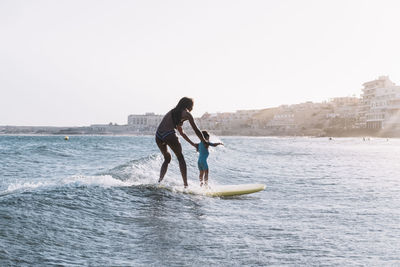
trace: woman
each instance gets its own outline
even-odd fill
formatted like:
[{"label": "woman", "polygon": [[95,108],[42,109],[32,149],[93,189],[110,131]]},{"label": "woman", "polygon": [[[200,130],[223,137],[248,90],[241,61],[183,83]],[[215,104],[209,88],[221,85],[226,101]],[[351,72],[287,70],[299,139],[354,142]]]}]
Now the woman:
[{"label": "woman", "polygon": [[170,110],[164,117],[158,127],[156,134],[156,142],[164,157],[164,161],[160,171],[160,177],[158,182],[162,181],[167,171],[168,165],[171,160],[171,155],[168,151],[168,145],[175,154],[179,162],[179,166],[185,189],[188,185],[187,180],[187,169],[185,160],[182,152],[182,148],[175,131],[176,128],[181,136],[188,142],[197,149],[198,145],[191,141],[185,133],[183,132],[182,125],[184,121],[188,120],[195,133],[202,142],[205,142],[203,135],[196,125],[190,112],[193,108],[193,101],[191,98],[183,97],[174,109]]}]

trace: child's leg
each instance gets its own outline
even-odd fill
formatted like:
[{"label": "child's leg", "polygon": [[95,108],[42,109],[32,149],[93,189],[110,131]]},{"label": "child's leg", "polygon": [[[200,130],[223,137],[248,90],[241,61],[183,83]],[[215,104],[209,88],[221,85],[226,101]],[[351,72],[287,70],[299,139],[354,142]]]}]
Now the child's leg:
[{"label": "child's leg", "polygon": [[207,168],[204,172],[204,184],[207,185],[208,185],[208,175],[209,171]]},{"label": "child's leg", "polygon": [[200,170],[199,178],[200,182],[200,186],[204,185],[203,184],[203,178],[205,171],[204,170]]}]

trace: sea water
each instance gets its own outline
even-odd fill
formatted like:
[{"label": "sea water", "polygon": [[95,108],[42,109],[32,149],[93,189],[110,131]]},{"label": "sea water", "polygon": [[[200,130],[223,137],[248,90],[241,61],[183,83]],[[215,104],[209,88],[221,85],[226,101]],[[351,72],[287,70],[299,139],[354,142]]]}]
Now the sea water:
[{"label": "sea water", "polygon": [[[0,136],[0,266],[213,266],[278,266],[343,265],[400,266],[400,140],[396,139],[328,138],[219,137],[225,146],[211,148],[208,162],[210,169],[210,185],[254,183],[267,184],[265,191],[248,195],[226,198],[213,198],[201,195],[190,195],[158,188],[156,184],[163,159],[152,136],[71,136],[68,142],[61,136]],[[187,163],[189,187],[198,188],[197,152],[182,139],[183,151]],[[176,158],[174,155],[163,184],[168,187],[183,186]]]}]

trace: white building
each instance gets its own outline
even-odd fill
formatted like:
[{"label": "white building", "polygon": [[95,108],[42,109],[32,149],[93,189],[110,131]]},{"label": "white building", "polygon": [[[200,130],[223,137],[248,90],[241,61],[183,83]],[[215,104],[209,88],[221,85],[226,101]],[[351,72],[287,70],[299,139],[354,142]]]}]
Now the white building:
[{"label": "white building", "polygon": [[261,112],[259,111],[261,110],[237,110],[235,114],[234,112],[234,119],[239,120],[245,121],[248,120],[252,120],[254,116]]},{"label": "white building", "polygon": [[271,120],[268,121],[265,127],[265,128],[278,131],[282,130],[286,130],[293,129],[296,127],[295,120],[295,113],[292,106],[287,105],[281,105],[273,116]]},{"label": "white building", "polygon": [[349,106],[358,105],[359,103],[359,98],[352,96],[354,97],[338,97],[330,99],[330,102],[336,106]]},{"label": "white building", "polygon": [[331,99],[330,103],[334,112],[327,114],[328,119],[329,118],[344,118],[357,119],[359,114],[358,115],[360,99],[356,97],[339,97]]},{"label": "white building", "polygon": [[400,86],[396,86],[393,82],[390,81],[388,76],[382,76],[377,79],[363,84],[364,88],[362,89],[363,93],[359,112],[361,125],[366,128],[373,129],[386,129],[391,130],[400,129]]},{"label": "white building", "polygon": [[221,112],[210,114],[211,113],[206,113],[200,118],[198,120],[200,127],[206,129],[214,129],[225,130],[235,128],[239,128],[244,125],[249,125],[253,122],[253,117],[261,111],[259,110],[238,110],[235,112],[227,112],[219,113]]},{"label": "white building", "polygon": [[128,118],[128,125],[137,129],[143,130],[148,129],[153,129],[157,128],[163,117],[162,115],[157,115],[153,113],[147,113],[143,115],[129,115]]},{"label": "white building", "polygon": [[289,109],[284,111],[283,111],[278,114],[275,114],[272,120],[271,120],[267,123],[266,128],[268,128],[278,130],[285,130],[296,129],[297,125],[296,124],[294,111]]}]

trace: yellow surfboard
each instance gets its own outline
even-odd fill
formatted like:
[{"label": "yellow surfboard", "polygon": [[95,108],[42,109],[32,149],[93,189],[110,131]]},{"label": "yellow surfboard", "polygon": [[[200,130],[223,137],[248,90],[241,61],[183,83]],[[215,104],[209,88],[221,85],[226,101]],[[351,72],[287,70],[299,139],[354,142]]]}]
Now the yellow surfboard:
[{"label": "yellow surfboard", "polygon": [[219,197],[234,196],[255,193],[263,190],[267,187],[265,184],[240,184],[236,185],[217,185],[210,187],[197,187],[184,189],[183,187],[179,186],[172,187],[168,187],[161,185],[158,187],[164,188],[168,190],[187,194],[204,195],[212,197]]}]

